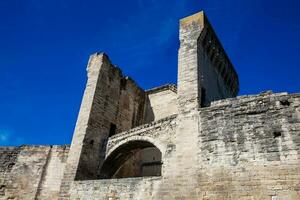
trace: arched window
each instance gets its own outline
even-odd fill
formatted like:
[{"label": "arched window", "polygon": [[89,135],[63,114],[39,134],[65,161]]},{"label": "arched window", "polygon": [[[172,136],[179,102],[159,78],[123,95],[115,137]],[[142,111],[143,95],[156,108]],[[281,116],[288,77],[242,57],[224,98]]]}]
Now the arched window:
[{"label": "arched window", "polygon": [[151,143],[146,141],[131,141],[122,145],[112,152],[109,156],[105,161],[101,169],[100,174],[100,179],[123,178],[133,177],[156,176],[160,176],[161,174],[162,160],[161,162],[162,155],[160,150],[155,146]]}]

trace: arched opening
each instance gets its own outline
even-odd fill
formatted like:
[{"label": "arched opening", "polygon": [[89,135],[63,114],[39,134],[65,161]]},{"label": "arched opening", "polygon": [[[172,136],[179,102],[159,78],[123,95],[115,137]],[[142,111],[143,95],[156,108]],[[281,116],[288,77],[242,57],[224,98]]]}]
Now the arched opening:
[{"label": "arched opening", "polygon": [[110,156],[106,159],[101,169],[100,174],[100,179],[123,178],[135,177],[154,176],[161,176],[162,159],[162,155],[160,150],[155,146],[151,143],[146,141],[131,141],[122,145],[112,152]]}]

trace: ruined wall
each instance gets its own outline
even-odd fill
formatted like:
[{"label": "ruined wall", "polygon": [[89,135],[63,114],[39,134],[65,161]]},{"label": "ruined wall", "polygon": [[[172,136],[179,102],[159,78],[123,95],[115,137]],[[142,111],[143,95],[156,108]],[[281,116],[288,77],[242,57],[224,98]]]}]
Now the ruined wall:
[{"label": "ruined wall", "polygon": [[198,173],[199,189],[201,191],[201,199],[268,199],[272,200],[276,199],[293,200],[300,199],[300,95],[287,95],[286,93],[272,94],[266,93],[261,95],[249,96],[244,96],[233,99],[223,100],[218,102],[214,102],[211,107],[201,109],[199,125],[201,128],[198,140],[199,150],[198,148],[199,169]]},{"label": "ruined wall", "polygon": [[148,99],[146,106],[145,121],[146,122],[156,121],[178,113],[177,93],[177,89],[175,85],[167,85],[155,88],[147,91]]},{"label": "ruined wall", "polygon": [[45,200],[56,199],[58,198],[59,189],[63,173],[65,160],[68,152],[68,147],[64,146],[23,146],[19,147],[1,147],[0,152],[0,182],[1,186],[0,193],[0,199],[27,199],[25,200],[34,199],[41,199]]}]

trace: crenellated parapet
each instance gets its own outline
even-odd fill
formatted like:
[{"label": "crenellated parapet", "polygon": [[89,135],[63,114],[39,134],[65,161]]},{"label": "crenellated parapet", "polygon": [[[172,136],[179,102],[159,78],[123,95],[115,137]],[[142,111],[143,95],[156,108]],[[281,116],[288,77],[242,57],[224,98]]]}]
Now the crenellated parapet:
[{"label": "crenellated parapet", "polygon": [[222,78],[224,83],[229,90],[231,90],[233,96],[237,96],[237,95],[239,91],[239,81],[237,73],[234,68],[222,45],[208,20],[206,16],[204,14],[204,28],[199,38],[199,42],[205,54],[206,55],[217,72]]}]

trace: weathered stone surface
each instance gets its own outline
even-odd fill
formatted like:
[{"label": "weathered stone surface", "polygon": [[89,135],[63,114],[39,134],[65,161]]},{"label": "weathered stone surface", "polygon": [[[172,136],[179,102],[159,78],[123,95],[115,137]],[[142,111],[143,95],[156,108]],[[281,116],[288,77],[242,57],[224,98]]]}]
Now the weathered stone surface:
[{"label": "weathered stone surface", "polygon": [[146,104],[146,109],[145,122],[148,123],[146,122],[156,121],[178,113],[177,91],[177,87],[174,85],[165,85],[163,86],[151,89],[146,91],[149,100]]},{"label": "weathered stone surface", "polygon": [[1,155],[0,164],[0,182],[1,186],[0,193],[0,199],[37,199],[57,199],[58,196],[64,168],[64,164],[68,153],[68,146],[23,146],[19,147],[4,147],[0,148]]},{"label": "weathered stone surface", "polygon": [[[299,112],[300,100],[299,95],[289,95],[285,93],[274,94],[269,93],[258,95],[246,96],[214,102],[211,107],[200,109],[200,119],[199,123],[201,128],[198,137],[198,151],[199,167],[198,171],[199,185],[205,193],[200,198],[215,199],[271,199],[276,197],[278,199],[300,199],[299,189],[300,183],[300,166],[299,155],[300,144],[299,140],[300,134],[300,123]],[[290,104],[285,104],[286,100]]]}]

